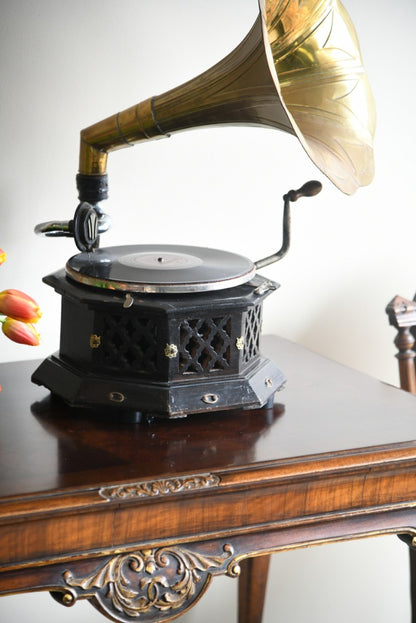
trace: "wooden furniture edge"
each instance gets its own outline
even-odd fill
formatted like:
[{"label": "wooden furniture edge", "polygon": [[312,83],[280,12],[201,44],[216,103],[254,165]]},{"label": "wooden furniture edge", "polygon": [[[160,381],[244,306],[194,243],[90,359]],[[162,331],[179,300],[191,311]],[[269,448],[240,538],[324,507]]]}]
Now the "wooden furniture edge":
[{"label": "wooden furniture edge", "polygon": [[[297,525],[267,526],[261,533],[257,530],[249,534],[217,535],[191,542],[161,541],[133,547],[123,551],[104,552],[79,560],[69,558],[64,561],[39,565],[28,569],[11,569],[0,574],[0,594],[15,594],[29,590],[50,591],[59,602],[66,606],[72,606],[80,599],[86,599],[107,617],[122,622],[134,620],[139,613],[150,617],[144,620],[159,622],[174,618],[190,609],[206,591],[213,577],[217,575],[239,576],[241,563],[248,558],[267,555],[285,550],[348,540],[393,534],[407,534],[416,546],[416,509],[380,509],[375,522],[372,512],[362,516],[320,517],[309,524],[299,521]],[[137,599],[142,586],[154,587],[153,600],[145,593],[141,600]]]}]

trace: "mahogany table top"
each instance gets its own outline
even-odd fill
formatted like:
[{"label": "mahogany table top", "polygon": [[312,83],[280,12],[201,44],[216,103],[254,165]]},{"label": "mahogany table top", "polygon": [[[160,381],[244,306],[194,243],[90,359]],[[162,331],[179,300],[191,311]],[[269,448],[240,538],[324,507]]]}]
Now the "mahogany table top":
[{"label": "mahogany table top", "polygon": [[8,363],[0,366],[2,391],[0,395],[0,495],[3,500],[8,497],[31,496],[40,492],[51,494],[62,489],[81,489],[134,481],[151,480],[178,475],[220,471],[248,470],[275,462],[281,464],[303,457],[359,451],[375,447],[399,450],[404,447],[416,449],[416,398],[400,390],[315,354],[299,346],[276,337],[264,339],[263,352],[280,366],[287,378],[286,387],[276,395],[274,409],[197,415],[175,420],[156,420],[135,425],[118,423],[115,417],[83,410],[76,411],[50,398],[48,391],[31,383],[30,376],[37,364],[32,361]]}]

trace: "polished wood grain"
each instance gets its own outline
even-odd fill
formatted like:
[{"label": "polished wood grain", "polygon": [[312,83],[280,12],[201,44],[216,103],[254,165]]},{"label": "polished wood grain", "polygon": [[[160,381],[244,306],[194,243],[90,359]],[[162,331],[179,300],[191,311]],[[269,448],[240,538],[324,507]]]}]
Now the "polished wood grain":
[{"label": "polished wood grain", "polygon": [[242,561],[241,566],[241,572],[238,590],[238,610],[239,612],[238,623],[262,623],[263,612],[267,582],[270,563],[270,555],[263,555],[263,556],[248,558]]},{"label": "polished wood grain", "polygon": [[[0,395],[0,594],[33,590],[49,590],[66,605],[73,605],[77,599],[88,598],[100,611],[121,621],[133,621],[140,610],[141,621],[162,621],[184,612],[203,594],[215,574],[237,576],[242,568],[248,602],[239,608],[254,611],[253,596],[261,608],[263,587],[254,587],[259,577],[265,577],[266,562],[243,565],[247,558],[312,543],[390,533],[416,536],[416,397],[277,338],[267,339],[262,350],[284,370],[288,380],[286,388],[276,396],[274,409],[199,415],[177,420],[154,420],[132,425],[118,421],[108,413],[72,410],[29,381],[36,362],[23,362],[0,365],[2,391]],[[255,623],[259,618],[245,618],[240,620]],[[127,576],[128,591],[120,579]]]}]

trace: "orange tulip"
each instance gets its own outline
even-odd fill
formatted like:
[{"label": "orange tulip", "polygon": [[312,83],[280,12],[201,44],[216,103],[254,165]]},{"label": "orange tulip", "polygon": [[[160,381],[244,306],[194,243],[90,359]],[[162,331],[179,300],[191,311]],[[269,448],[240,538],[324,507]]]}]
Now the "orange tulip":
[{"label": "orange tulip", "polygon": [[2,331],[8,338],[17,343],[35,346],[40,344],[40,336],[33,325],[28,323],[22,322],[8,316],[2,323]]},{"label": "orange tulip", "polygon": [[18,290],[11,289],[0,292],[0,314],[11,317],[19,321],[34,323],[38,321],[41,316],[40,308],[36,302],[28,295]]},{"label": "orange tulip", "polygon": [[0,247],[0,266],[6,259],[6,254]]}]

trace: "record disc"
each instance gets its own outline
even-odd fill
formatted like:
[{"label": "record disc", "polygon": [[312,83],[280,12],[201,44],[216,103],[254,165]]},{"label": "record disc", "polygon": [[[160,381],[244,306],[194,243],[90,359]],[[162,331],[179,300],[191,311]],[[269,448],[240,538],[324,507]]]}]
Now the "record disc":
[{"label": "record disc", "polygon": [[78,282],[91,286],[125,291],[155,293],[177,293],[196,292],[225,289],[245,283],[253,277],[256,271],[253,261],[243,256],[225,251],[201,247],[168,245],[156,245],[134,245],[100,248],[90,253],[86,252],[78,254],[69,259],[66,266],[67,275]]}]

